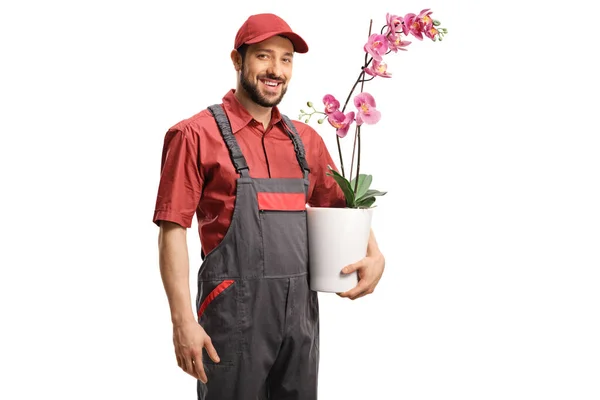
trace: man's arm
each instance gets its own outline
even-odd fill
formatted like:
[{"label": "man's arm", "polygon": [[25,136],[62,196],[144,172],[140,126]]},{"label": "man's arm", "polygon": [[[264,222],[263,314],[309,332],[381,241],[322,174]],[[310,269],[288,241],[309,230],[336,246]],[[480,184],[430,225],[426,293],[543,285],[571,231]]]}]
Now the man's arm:
[{"label": "man's arm", "polygon": [[358,270],[359,281],[357,286],[346,292],[338,294],[341,297],[346,297],[354,300],[369,294],[373,293],[383,273],[385,266],[385,259],[378,246],[373,230],[371,228],[366,257],[361,260],[342,269],[342,273],[348,274]]},{"label": "man's arm", "polygon": [[383,255],[380,250],[377,242],[375,236],[373,229],[371,229],[368,243],[367,252],[367,256],[374,257],[379,257],[383,258]]},{"label": "man's arm", "polygon": [[168,300],[170,308],[172,323],[179,324],[191,321],[195,322],[195,318],[191,304],[191,296],[189,286],[189,264],[187,244],[186,228],[172,222],[166,221],[161,221],[159,235],[159,260],[161,276]]},{"label": "man's arm", "polygon": [[210,338],[196,320],[192,306],[189,285],[189,261],[186,236],[186,228],[176,223],[161,220],[158,243],[159,247],[159,260],[161,276],[169,304],[173,326],[173,339],[178,366],[192,376],[206,383],[207,379],[202,362],[202,350],[205,346],[212,361],[219,362],[219,357],[213,346]]}]

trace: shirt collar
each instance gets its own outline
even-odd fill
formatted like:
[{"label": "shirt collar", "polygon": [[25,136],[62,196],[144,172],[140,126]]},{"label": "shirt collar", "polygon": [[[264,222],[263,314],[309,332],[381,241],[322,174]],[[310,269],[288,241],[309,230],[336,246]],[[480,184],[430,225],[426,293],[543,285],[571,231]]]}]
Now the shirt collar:
[{"label": "shirt collar", "polygon": [[[235,89],[231,89],[222,99],[224,108],[231,124],[232,133],[235,134],[248,125],[253,119],[252,115],[248,112],[235,96]],[[271,127],[282,120],[282,118],[279,110],[276,106],[272,108],[271,119]]]}]

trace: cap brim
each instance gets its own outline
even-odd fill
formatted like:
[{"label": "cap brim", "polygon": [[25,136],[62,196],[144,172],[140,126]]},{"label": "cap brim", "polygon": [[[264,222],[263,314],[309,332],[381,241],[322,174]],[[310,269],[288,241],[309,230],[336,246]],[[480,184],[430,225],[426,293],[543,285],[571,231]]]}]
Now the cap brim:
[{"label": "cap brim", "polygon": [[279,35],[283,36],[289,39],[292,43],[294,47],[294,51],[298,53],[308,53],[308,45],[300,36],[293,32],[284,32],[274,31],[276,32],[271,32],[260,35],[252,39],[246,41],[245,43],[250,44],[254,44],[265,40],[271,37]]}]

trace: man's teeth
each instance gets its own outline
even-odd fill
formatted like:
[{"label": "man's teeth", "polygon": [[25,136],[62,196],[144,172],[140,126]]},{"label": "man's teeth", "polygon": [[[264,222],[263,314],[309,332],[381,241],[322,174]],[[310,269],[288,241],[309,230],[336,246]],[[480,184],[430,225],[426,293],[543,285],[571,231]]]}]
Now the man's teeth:
[{"label": "man's teeth", "polygon": [[276,82],[264,81],[262,82],[266,84],[266,85],[274,87],[278,85],[278,83]]}]

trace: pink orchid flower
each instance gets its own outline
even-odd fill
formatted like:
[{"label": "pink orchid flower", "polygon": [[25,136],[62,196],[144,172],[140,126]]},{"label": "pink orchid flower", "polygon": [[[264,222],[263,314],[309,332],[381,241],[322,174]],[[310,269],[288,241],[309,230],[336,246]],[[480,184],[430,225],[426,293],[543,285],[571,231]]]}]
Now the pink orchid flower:
[{"label": "pink orchid flower", "polygon": [[339,101],[332,95],[328,94],[323,97],[323,102],[325,106],[325,114],[328,115],[339,109],[340,105]]},{"label": "pink orchid flower", "polygon": [[431,26],[428,30],[425,31],[425,35],[432,40],[435,40],[436,35],[440,34],[439,33],[439,32],[435,27]]},{"label": "pink orchid flower", "polygon": [[406,35],[411,34],[419,40],[423,40],[422,31],[423,29],[421,20],[413,13],[409,13],[404,16],[403,33]]},{"label": "pink orchid flower", "polygon": [[383,56],[388,50],[388,42],[385,36],[380,34],[372,34],[369,38],[368,42],[364,45],[364,50],[372,56],[374,60],[381,61]]},{"label": "pink orchid flower", "polygon": [[393,52],[397,52],[399,50],[404,51],[408,51],[405,47],[412,43],[409,41],[403,41],[400,32],[397,32],[397,33],[389,35],[388,38],[389,49],[393,51]]},{"label": "pink orchid flower", "polygon": [[425,31],[430,29],[433,25],[433,21],[430,16],[433,12],[429,10],[431,9],[425,9],[421,11],[417,17],[420,21],[422,25],[422,30]]},{"label": "pink orchid flower", "polygon": [[350,112],[345,115],[339,110],[335,110],[335,111],[328,115],[328,122],[336,129],[336,133],[338,137],[344,138],[349,130],[350,126],[354,120],[355,114],[354,112]]},{"label": "pink orchid flower", "polygon": [[404,35],[408,36],[409,33],[410,35],[410,25],[416,17],[416,14],[412,13],[408,13],[403,17],[403,21],[404,23],[402,26],[402,30]]},{"label": "pink orchid flower", "polygon": [[368,74],[372,76],[379,76],[387,78],[391,78],[391,74],[387,72],[387,65],[386,63],[382,61],[378,61],[374,60],[372,66],[373,67],[364,68],[366,69],[364,71]]},{"label": "pink orchid flower", "polygon": [[359,127],[364,122],[368,124],[374,124],[379,121],[381,117],[381,113],[375,108],[376,106],[375,100],[371,94],[364,92],[354,97],[354,104],[358,110],[358,114],[356,120]]},{"label": "pink orchid flower", "polygon": [[388,29],[386,35],[394,34],[402,29],[403,20],[402,17],[388,13],[386,15],[387,27]]}]

